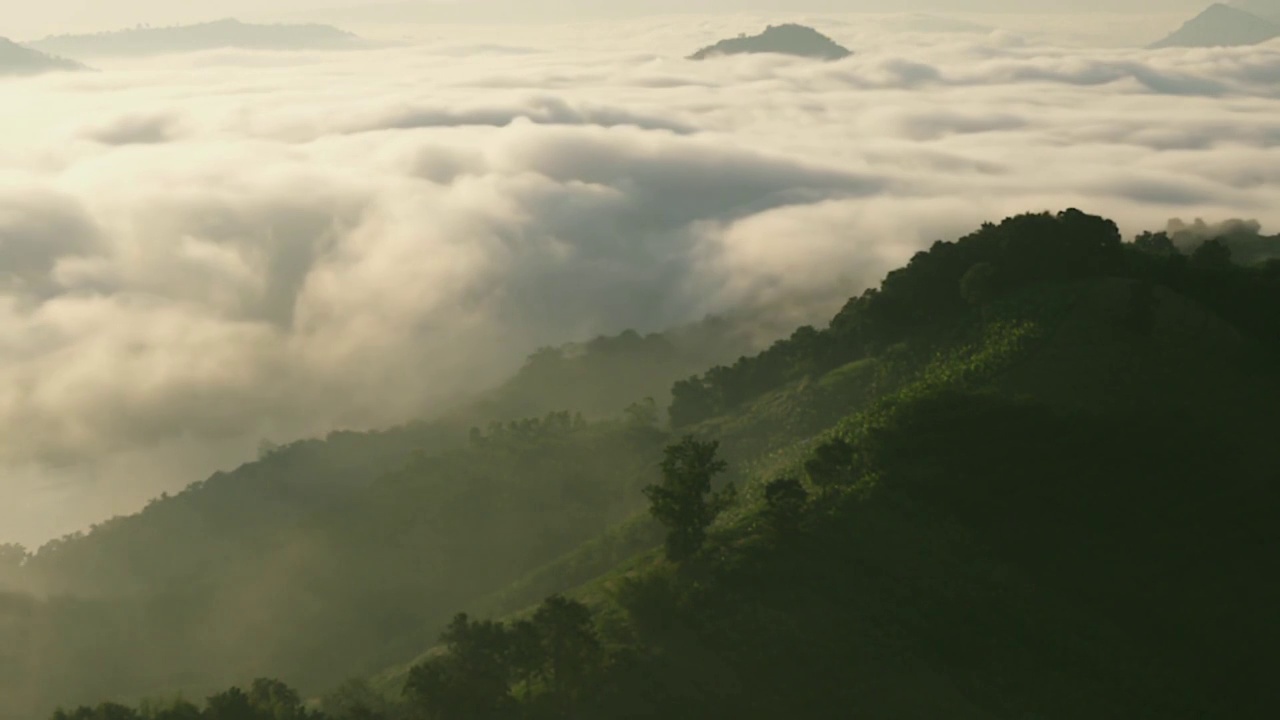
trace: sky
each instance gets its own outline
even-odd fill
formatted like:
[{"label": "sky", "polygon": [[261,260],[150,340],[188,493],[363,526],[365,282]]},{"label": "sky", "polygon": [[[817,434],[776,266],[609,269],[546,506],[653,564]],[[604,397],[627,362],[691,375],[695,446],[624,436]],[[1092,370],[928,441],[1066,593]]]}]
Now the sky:
[{"label": "sky", "polygon": [[[97,72],[0,80],[0,331],[0,539],[38,545],[252,458],[261,440],[286,441],[336,430],[383,427],[433,412],[452,399],[500,380],[538,347],[633,328],[653,331],[735,308],[817,322],[923,247],[1017,212],[1075,208],[1114,218],[1128,236],[1174,219],[1257,219],[1266,232],[1280,231],[1280,47],[1164,51],[1069,46],[1023,31],[920,32],[907,16],[703,16],[552,26],[427,29],[400,46],[325,53],[217,51],[153,59],[96,61]],[[681,58],[703,45],[788,18],[807,20],[857,53],[834,64],[770,57],[735,57],[698,64]]]},{"label": "sky", "polygon": [[1211,4],[1208,0],[955,0],[613,0],[607,3],[596,0],[43,0],[36,2],[4,0],[5,10],[0,15],[0,36],[25,41],[61,32],[89,32],[146,23],[154,25],[212,20],[232,16],[247,20],[345,20],[349,22],[375,18],[385,22],[431,19],[449,11],[472,22],[570,22],[578,20],[675,13],[796,12],[851,13],[855,12],[1030,13],[1080,14],[1087,13],[1192,14]]}]

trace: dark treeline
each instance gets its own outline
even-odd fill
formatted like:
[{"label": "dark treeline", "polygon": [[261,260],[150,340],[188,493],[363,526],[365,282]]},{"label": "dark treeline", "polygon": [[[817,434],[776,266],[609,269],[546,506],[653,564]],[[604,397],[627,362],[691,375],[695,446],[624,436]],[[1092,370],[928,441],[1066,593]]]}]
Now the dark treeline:
[{"label": "dark treeline", "polygon": [[[1227,242],[1208,238],[1188,256],[1181,253],[1167,233],[1144,233],[1133,244],[1124,244],[1115,223],[1073,209],[1061,213],[1020,215],[996,224],[987,223],[978,231],[955,242],[940,242],[914,256],[906,267],[889,273],[879,288],[873,288],[853,299],[821,330],[806,326],[759,354],[676,383],[669,415],[673,427],[684,427],[727,412],[788,381],[828,371],[852,361],[875,354],[911,336],[952,325],[973,307],[1027,288],[1094,277],[1114,277],[1161,285],[1195,300],[1239,327],[1274,354],[1280,350],[1280,320],[1271,307],[1280,279],[1280,260],[1270,259],[1247,267],[1233,264]],[[1280,256],[1280,238],[1256,238],[1250,247],[1255,257],[1262,257],[1256,246],[1271,245],[1273,258]]]}]

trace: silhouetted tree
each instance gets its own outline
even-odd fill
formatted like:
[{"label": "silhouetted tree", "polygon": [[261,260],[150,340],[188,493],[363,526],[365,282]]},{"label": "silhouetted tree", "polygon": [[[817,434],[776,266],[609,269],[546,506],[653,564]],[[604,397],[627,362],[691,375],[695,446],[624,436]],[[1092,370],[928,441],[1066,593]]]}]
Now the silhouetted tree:
[{"label": "silhouetted tree", "polygon": [[248,695],[238,687],[232,687],[225,691],[206,698],[206,705],[203,715],[204,720],[257,720],[261,718],[251,702]]},{"label": "silhouetted tree", "polygon": [[257,712],[259,717],[271,720],[299,720],[308,716],[298,693],[280,680],[268,678],[259,678],[254,680],[248,693],[249,702]]},{"label": "silhouetted tree", "polygon": [[783,477],[772,481],[765,487],[766,509],[766,516],[772,528],[781,536],[789,536],[798,532],[808,498],[808,493],[801,482],[793,477]]},{"label": "silhouetted tree", "polygon": [[1231,263],[1231,249],[1223,242],[1216,239],[1206,241],[1196,248],[1191,257],[1191,262],[1193,266],[1206,269],[1220,269],[1229,267]]},{"label": "silhouetted tree", "polygon": [[672,428],[686,427],[716,415],[718,408],[715,392],[701,378],[697,376],[675,382],[672,388],[672,402],[668,410],[669,420]]},{"label": "silhouetted tree", "polygon": [[30,555],[24,546],[17,544],[0,544],[0,591],[4,590],[7,583],[17,583],[23,567]]},{"label": "silhouetted tree", "polygon": [[25,563],[29,556],[27,549],[23,545],[12,543],[0,544],[0,570],[9,569],[15,569],[21,566]]},{"label": "silhouetted tree", "polygon": [[651,502],[650,512],[668,531],[665,544],[667,557],[676,561],[686,559],[696,553],[704,544],[707,530],[715,518],[728,504],[732,496],[732,486],[728,487],[711,496],[712,479],[727,468],[727,464],[716,456],[720,444],[715,441],[702,442],[688,435],[679,443],[665,448],[665,457],[661,465],[662,483],[645,487],[644,492]]},{"label": "silhouetted tree", "polygon": [[1179,254],[1177,248],[1166,232],[1153,233],[1148,231],[1137,236],[1134,241],[1134,247],[1149,254],[1166,257]]},{"label": "silhouetted tree", "polygon": [[541,639],[546,661],[545,669],[552,694],[556,697],[561,709],[565,709],[580,697],[586,675],[597,661],[600,649],[589,610],[584,604],[554,594],[545,600],[535,613],[533,623]]},{"label": "silhouetted tree", "polygon": [[429,659],[413,666],[410,670],[402,692],[416,715],[426,720],[447,720],[465,717],[466,703],[460,696],[458,682],[453,678],[448,658],[443,656]]},{"label": "silhouetted tree", "polygon": [[440,637],[449,651],[445,656],[432,659],[414,668],[406,685],[406,692],[414,701],[417,708],[432,718],[479,720],[496,716],[512,702],[510,687],[512,674],[506,628],[502,624],[491,621],[473,621],[464,613],[457,614]]}]

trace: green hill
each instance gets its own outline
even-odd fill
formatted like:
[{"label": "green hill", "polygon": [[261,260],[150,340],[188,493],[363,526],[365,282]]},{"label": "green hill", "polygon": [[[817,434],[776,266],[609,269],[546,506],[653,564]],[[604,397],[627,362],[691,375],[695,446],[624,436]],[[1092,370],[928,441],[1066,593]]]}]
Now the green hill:
[{"label": "green hill", "polygon": [[[673,388],[669,432],[654,417],[660,403],[634,405],[624,417],[589,421],[564,412],[475,431],[463,446],[435,449],[309,515],[259,559],[187,592],[200,600],[154,595],[108,606],[80,600],[7,600],[10,692],[47,682],[47,676],[21,676],[31,656],[54,662],[64,683],[48,696],[67,704],[188,689],[191,697],[257,676],[277,676],[316,696],[346,676],[367,676],[374,686],[347,685],[321,707],[332,718],[746,717],[1097,718],[1263,717],[1273,705],[1266,660],[1280,633],[1274,540],[1280,472],[1272,447],[1280,385],[1280,262],[1234,265],[1228,245],[1211,239],[1185,255],[1163,234],[1123,244],[1114,223],[1073,211],[1012,217],[953,242],[939,242],[846,306],[826,328],[803,328],[762,352],[679,381]],[[691,497],[722,497],[705,541],[678,553],[663,525],[646,514],[645,486],[700,487]],[[210,700],[203,718],[298,718],[317,712],[266,682]],[[196,717],[197,708],[180,705],[147,717]],[[150,657],[103,668],[102,656]],[[699,452],[711,450],[728,464],[723,474]]]},{"label": "green hill", "polygon": [[[142,511],[48,543],[28,556],[21,547],[0,555],[0,585],[20,592],[0,597],[0,662],[13,662],[14,672],[0,675],[0,718],[41,716],[58,704],[181,692],[198,696],[253,672],[281,672],[311,691],[415,654],[424,640],[458,603],[498,590],[531,567],[548,561],[643,506],[639,494],[599,493],[581,468],[560,471],[550,463],[555,452],[571,453],[563,463],[590,467],[586,456],[601,452],[616,463],[641,450],[631,448],[632,424],[654,425],[668,403],[674,379],[755,348],[747,319],[713,318],[687,327],[645,336],[629,331],[579,344],[539,350],[508,382],[463,406],[445,411],[437,418],[379,432],[344,432],[264,449],[262,458],[156,499]],[[480,490],[481,481],[508,488],[528,504],[508,506],[509,535],[480,536],[486,521],[499,522]],[[436,546],[440,534],[462,554],[487,541],[495,554],[473,562],[448,562]],[[317,635],[311,622],[352,627],[351,638]],[[351,583],[357,575],[382,594],[375,598]],[[100,668],[102,652],[118,658],[109,673]],[[656,449],[651,438],[641,443],[643,464]],[[540,472],[556,486],[534,484]],[[454,587],[459,594],[436,591],[439,586]],[[423,528],[439,519],[452,525]]]}]

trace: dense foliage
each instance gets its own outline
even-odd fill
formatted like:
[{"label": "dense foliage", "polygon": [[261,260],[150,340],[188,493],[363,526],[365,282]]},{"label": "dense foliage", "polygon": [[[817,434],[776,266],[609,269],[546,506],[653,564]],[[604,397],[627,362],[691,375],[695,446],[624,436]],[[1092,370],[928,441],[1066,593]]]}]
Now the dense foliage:
[{"label": "dense foliage", "polygon": [[[1073,209],[1061,213],[1020,215],[996,224],[986,223],[979,231],[953,242],[936,242],[928,251],[917,253],[906,267],[890,273],[879,288],[870,289],[847,304],[823,331],[806,326],[759,354],[676,383],[670,413],[672,426],[680,428],[729,411],[788,381],[825,373],[848,362],[875,354],[903,340],[951,326],[971,312],[971,306],[987,304],[1029,288],[1099,277],[1123,278],[1161,285],[1195,300],[1247,332],[1272,352],[1280,352],[1280,320],[1271,305],[1280,287],[1280,262],[1245,267],[1231,263],[1229,247],[1213,238],[1201,244],[1189,257],[1182,255],[1166,234],[1146,235],[1125,246],[1114,223]],[[1269,243],[1280,249],[1280,239],[1258,239],[1255,245]]]},{"label": "dense foliage", "polygon": [[650,513],[668,529],[665,544],[667,558],[678,561],[691,557],[701,549],[706,539],[706,533],[717,515],[733,502],[733,485],[724,486],[712,496],[712,480],[727,468],[727,464],[716,456],[718,442],[701,442],[689,435],[681,442],[666,449],[662,466],[662,483],[645,487],[644,492],[650,503]]},{"label": "dense foliage", "polygon": [[[627,419],[590,424],[565,412],[543,417],[478,429],[460,448],[421,454],[366,487],[279,528],[233,562],[212,564],[206,575],[152,588],[148,593],[91,597],[56,595],[42,599],[16,594],[0,594],[0,661],[12,670],[0,678],[0,698],[22,718],[39,705],[161,690],[204,692],[244,674],[269,674],[279,667],[312,692],[353,674],[371,672],[415,653],[454,608],[499,590],[524,574],[606,531],[644,507],[642,493],[665,435],[656,427]],[[104,667],[100,658],[118,655],[119,660]]]}]

